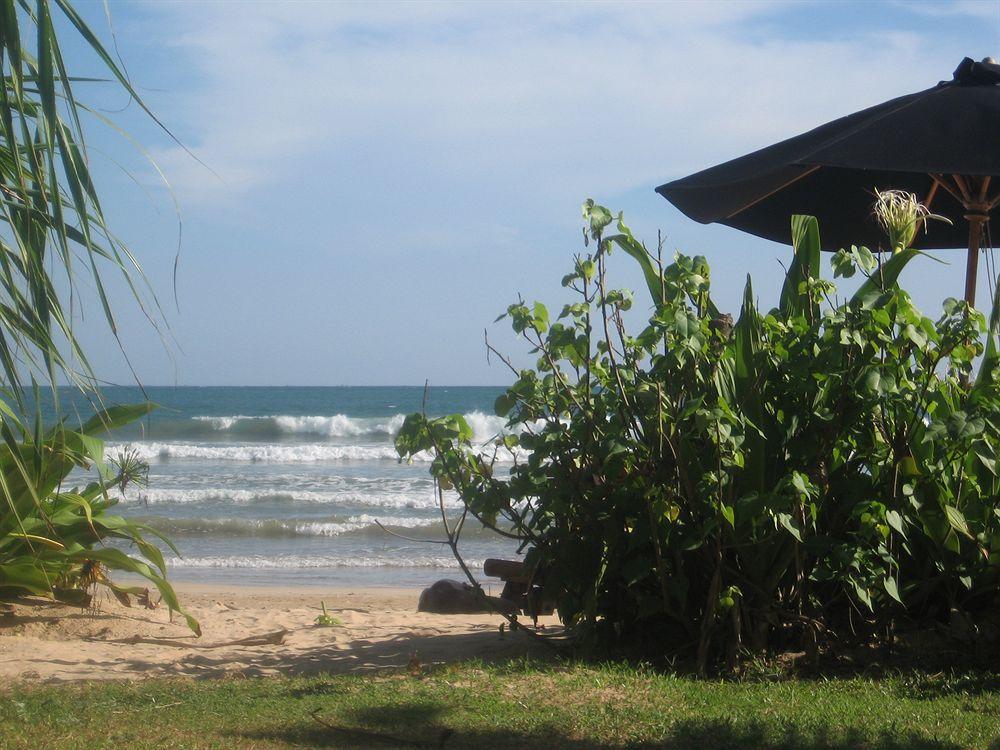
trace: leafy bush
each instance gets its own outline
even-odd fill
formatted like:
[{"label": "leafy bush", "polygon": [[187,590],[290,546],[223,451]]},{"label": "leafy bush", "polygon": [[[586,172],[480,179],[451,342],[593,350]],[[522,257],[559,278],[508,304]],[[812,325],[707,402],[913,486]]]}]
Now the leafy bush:
[{"label": "leafy bush", "polygon": [[[758,311],[749,277],[738,321],[720,313],[711,300],[709,268],[704,258],[679,255],[667,266],[637,241],[619,216],[588,200],[584,207],[589,247],[562,282],[577,294],[552,322],[545,305],[516,303],[505,314],[539,357],[496,401],[496,413],[507,418],[511,433],[497,439],[515,455],[508,476],[483,448],[469,444],[471,432],[458,414],[438,419],[411,414],[396,440],[400,456],[433,450],[432,475],[457,491],[470,514],[521,539],[536,578],[557,601],[560,615],[580,636],[602,644],[627,644],[650,654],[694,656],[701,671],[722,658],[734,664],[740,653],[886,636],[910,623],[966,621],[998,605],[1000,549],[997,460],[1000,423],[997,335],[1000,317],[995,309],[988,331],[982,314],[950,298],[937,322],[922,315],[895,280],[919,251],[901,248],[880,265],[866,248],[850,247],[833,255],[835,276],[867,276],[852,298],[838,303],[832,283],[821,278],[819,228],[813,217],[792,217],[794,253],[776,309]],[[607,267],[613,251],[624,251],[641,265],[652,302],[648,323],[636,333],[629,333],[623,313],[634,303],[630,292],[609,287]],[[969,386],[974,359],[984,354],[977,381]]]}]

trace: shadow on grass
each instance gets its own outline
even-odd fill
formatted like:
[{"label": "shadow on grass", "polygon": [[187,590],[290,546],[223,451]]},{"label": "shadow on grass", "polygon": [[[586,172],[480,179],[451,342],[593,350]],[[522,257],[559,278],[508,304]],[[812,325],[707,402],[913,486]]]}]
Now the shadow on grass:
[{"label": "shadow on grass", "polygon": [[633,750],[701,750],[758,748],[765,750],[915,750],[956,750],[962,746],[909,732],[875,733],[824,725],[804,730],[785,722],[769,724],[756,720],[685,720],[674,723],[666,733],[656,739],[625,743],[620,741],[607,743],[583,737],[560,726],[543,722],[529,728],[520,727],[502,728],[463,727],[460,722],[443,720],[444,706],[436,702],[410,702],[360,709],[344,713],[340,720],[314,713],[315,721],[300,725],[236,733],[230,736],[243,742],[274,742],[322,748],[420,748],[427,750],[455,750],[473,748],[544,748],[548,750],[600,750],[614,748],[629,748]]},{"label": "shadow on grass", "polygon": [[347,687],[342,683],[335,683],[325,681],[299,687],[294,687],[287,690],[287,695],[296,698],[301,698],[315,696],[335,697],[344,695],[348,693]]},{"label": "shadow on grass", "polygon": [[[976,671],[926,675],[919,674],[904,679],[904,684],[901,688],[908,696],[926,699],[934,699],[958,695],[976,695],[1000,692],[1000,673],[993,671]],[[995,746],[1000,750],[1000,745]]]}]

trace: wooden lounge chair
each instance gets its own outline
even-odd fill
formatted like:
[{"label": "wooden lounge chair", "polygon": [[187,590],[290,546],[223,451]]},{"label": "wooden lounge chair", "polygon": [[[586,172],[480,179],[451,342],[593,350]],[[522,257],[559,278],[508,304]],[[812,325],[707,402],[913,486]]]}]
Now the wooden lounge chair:
[{"label": "wooden lounge chair", "polygon": [[487,559],[484,564],[484,574],[489,577],[498,578],[505,582],[500,598],[510,602],[520,611],[536,620],[538,616],[553,614],[554,606],[550,597],[545,595],[540,581],[536,580],[536,570],[528,567],[521,561],[516,561],[497,559]]}]

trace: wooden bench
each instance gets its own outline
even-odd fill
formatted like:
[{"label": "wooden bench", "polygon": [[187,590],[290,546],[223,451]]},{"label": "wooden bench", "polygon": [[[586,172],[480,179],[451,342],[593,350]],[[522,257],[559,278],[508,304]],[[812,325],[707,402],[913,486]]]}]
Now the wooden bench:
[{"label": "wooden bench", "polygon": [[534,580],[534,571],[526,566],[523,562],[499,559],[487,559],[484,564],[484,574],[489,577],[498,578],[505,582],[500,598],[513,603],[518,610],[536,619],[541,615],[553,614],[554,606],[550,599],[543,594],[542,586]]}]

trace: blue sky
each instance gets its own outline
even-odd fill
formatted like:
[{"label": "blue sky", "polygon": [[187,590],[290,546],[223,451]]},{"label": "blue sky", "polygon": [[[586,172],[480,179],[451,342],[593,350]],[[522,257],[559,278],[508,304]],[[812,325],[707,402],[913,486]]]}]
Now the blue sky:
[{"label": "blue sky", "polygon": [[[210,171],[150,124],[122,94],[100,84],[79,93],[121,123],[158,163],[172,186],[172,194],[131,144],[96,124],[90,131],[92,156],[113,225],[140,257],[165,309],[172,336],[166,348],[118,286],[118,313],[125,350],[144,384],[497,384],[510,379],[501,366],[486,364],[483,329],[520,364],[529,361],[522,347],[495,317],[517,294],[559,305],[566,298],[558,283],[580,245],[580,203],[588,196],[624,213],[637,234],[654,243],[659,228],[672,249],[709,256],[715,296],[720,307],[735,311],[748,272],[764,308],[775,301],[787,247],[688,220],[652,192],[655,186],[875,103],[946,80],[962,57],[1000,56],[1000,2],[727,2],[617,4],[110,2],[119,51],[147,103]],[[926,313],[936,317],[943,297],[962,293],[962,255],[944,252],[948,267],[928,263],[908,271],[905,281]],[[129,370],[95,308],[84,307],[79,330],[98,374],[111,382],[130,383]],[[111,38],[101,2],[81,2],[81,9],[108,42]],[[623,256],[611,268],[619,284],[639,289],[642,281]],[[97,68],[72,42],[67,53],[83,75]],[[177,307],[170,287],[180,224],[181,228]],[[985,278],[978,298],[989,303]]]}]

